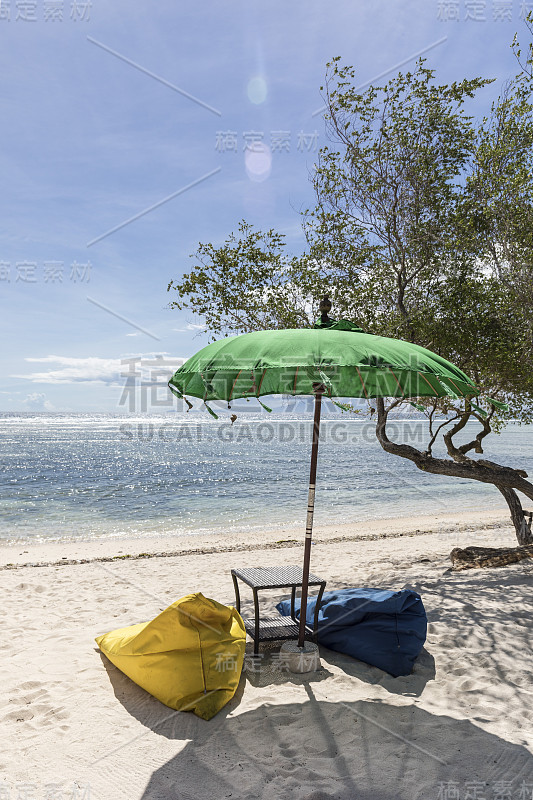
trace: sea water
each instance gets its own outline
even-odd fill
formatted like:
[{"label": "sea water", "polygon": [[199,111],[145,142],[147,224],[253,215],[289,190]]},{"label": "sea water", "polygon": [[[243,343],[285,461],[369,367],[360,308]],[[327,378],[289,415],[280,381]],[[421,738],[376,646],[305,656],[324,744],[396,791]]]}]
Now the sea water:
[{"label": "sea water", "polygon": [[[310,416],[243,415],[232,425],[227,416],[217,422],[204,414],[128,417],[115,415],[0,413],[0,539],[7,542],[65,541],[80,538],[146,536],[220,533],[279,527],[301,529],[305,523],[312,425]],[[319,454],[315,522],[319,525],[351,522],[361,520],[502,507],[505,502],[495,487],[468,480],[425,474],[408,461],[385,453],[377,442],[373,423],[337,416],[323,419]],[[532,462],[533,428],[511,425],[500,434],[488,436],[483,457],[528,471]],[[427,422],[397,419],[391,423],[390,437],[425,450]],[[473,437],[479,428],[471,424],[462,439]]]}]

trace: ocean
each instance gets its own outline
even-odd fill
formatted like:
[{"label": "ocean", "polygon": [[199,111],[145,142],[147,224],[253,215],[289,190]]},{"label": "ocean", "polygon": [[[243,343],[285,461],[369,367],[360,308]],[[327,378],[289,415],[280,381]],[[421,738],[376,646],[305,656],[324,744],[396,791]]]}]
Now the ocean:
[{"label": "ocean", "polygon": [[[218,533],[282,527],[304,529],[312,424],[309,416],[241,415],[232,427],[227,418],[218,422],[203,414],[128,417],[108,414],[0,413],[0,540],[7,544],[85,539]],[[352,522],[360,520],[502,507],[503,499],[496,488],[471,481],[425,474],[406,461],[382,452],[370,422],[336,416],[324,419],[321,430],[315,517],[316,525]],[[483,457],[526,470],[531,466],[533,429],[512,424],[499,435],[492,435]],[[412,419],[393,421],[391,437],[423,448],[426,423]],[[465,435],[470,437],[475,429],[471,426]]]}]

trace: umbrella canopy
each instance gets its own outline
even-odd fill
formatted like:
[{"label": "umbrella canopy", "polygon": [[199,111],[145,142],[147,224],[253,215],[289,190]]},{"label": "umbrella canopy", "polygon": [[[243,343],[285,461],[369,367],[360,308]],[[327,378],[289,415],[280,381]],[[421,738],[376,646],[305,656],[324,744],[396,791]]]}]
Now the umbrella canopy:
[{"label": "umbrella canopy", "polygon": [[212,416],[217,416],[206,404],[211,400],[231,401],[238,398],[259,398],[268,394],[315,395],[315,405],[306,528],[298,647],[304,647],[308,586],[322,396],[348,398],[403,397],[407,398],[448,396],[455,398],[475,395],[479,391],[466,374],[445,359],[420,346],[401,340],[367,334],[353,323],[345,320],[334,321],[327,316],[332,304],[326,296],[320,306],[322,316],[312,329],[265,330],[226,338],[208,345],[186,361],[175,373],[168,386],[179,397],[193,396],[203,399]]},{"label": "umbrella canopy", "polygon": [[371,398],[378,397],[434,397],[443,396],[460,397],[477,394],[476,386],[465,373],[443,358],[420,346],[404,341],[364,333],[353,323],[341,320],[328,326],[318,324],[312,329],[265,330],[226,338],[208,345],[186,361],[174,374],[168,385],[180,396],[189,395],[205,400],[232,400],[245,397],[258,397],[271,394],[314,395],[313,383],[323,383],[329,397]]}]

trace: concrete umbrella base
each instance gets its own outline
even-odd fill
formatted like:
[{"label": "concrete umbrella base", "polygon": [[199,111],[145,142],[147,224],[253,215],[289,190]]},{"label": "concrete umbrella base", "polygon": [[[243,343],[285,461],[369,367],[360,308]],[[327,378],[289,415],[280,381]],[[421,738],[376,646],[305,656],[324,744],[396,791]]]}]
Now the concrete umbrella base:
[{"label": "concrete umbrella base", "polygon": [[293,673],[306,673],[318,671],[321,667],[319,655],[319,649],[316,644],[306,641],[303,648],[298,647],[297,641],[288,641],[283,643],[280,649],[280,654],[283,664]]}]

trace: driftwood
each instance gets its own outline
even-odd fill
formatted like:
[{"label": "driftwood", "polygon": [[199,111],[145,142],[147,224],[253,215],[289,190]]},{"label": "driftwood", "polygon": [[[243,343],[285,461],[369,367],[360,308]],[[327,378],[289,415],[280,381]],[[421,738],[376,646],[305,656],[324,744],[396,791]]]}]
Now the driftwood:
[{"label": "driftwood", "polygon": [[453,565],[452,570],[457,571],[473,568],[492,567],[502,566],[517,562],[523,559],[533,557],[533,545],[526,545],[513,548],[498,548],[478,547],[472,546],[464,549],[458,548],[453,549],[450,556]]}]

